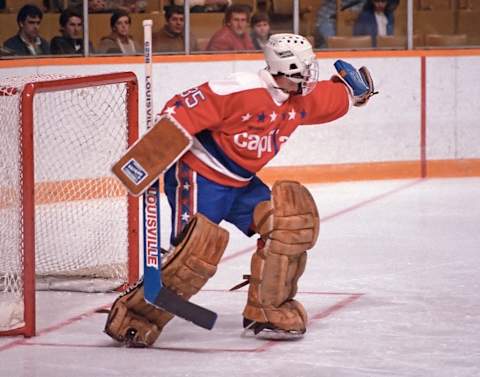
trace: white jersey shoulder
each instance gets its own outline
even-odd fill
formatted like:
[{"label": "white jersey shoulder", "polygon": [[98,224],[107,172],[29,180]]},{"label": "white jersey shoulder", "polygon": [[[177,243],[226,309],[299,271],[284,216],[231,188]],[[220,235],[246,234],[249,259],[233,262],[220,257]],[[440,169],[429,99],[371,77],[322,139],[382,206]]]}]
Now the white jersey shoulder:
[{"label": "white jersey shoulder", "polygon": [[214,80],[209,81],[208,84],[214,93],[220,95],[227,95],[243,91],[259,88],[266,88],[265,82],[261,79],[257,73],[241,72],[237,72],[229,75],[222,79]]}]

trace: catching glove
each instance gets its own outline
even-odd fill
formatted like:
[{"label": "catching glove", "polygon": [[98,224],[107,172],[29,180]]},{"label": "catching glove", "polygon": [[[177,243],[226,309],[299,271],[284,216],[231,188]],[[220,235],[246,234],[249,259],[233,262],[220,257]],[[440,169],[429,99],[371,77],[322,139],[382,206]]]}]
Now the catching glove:
[{"label": "catching glove", "polygon": [[374,84],[371,75],[366,67],[361,67],[358,71],[350,64],[342,60],[337,60],[334,65],[343,82],[348,86],[352,94],[353,102],[353,106],[361,106],[366,104],[371,96],[378,94],[378,91],[374,91]]}]

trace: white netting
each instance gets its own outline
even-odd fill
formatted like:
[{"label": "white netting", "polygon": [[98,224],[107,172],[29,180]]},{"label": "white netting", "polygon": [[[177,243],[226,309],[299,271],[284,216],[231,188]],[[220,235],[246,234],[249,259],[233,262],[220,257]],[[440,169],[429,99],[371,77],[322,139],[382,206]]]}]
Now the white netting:
[{"label": "white netting", "polygon": [[[103,288],[112,288],[126,281],[127,276],[128,224],[126,193],[109,173],[111,166],[127,148],[127,112],[126,108],[127,84],[113,84],[35,94],[34,101],[35,230],[36,275],[44,279],[50,289],[58,280],[60,289],[68,289],[63,278],[101,279]],[[20,96],[24,83],[56,79],[60,76],[37,76],[26,78],[16,78],[0,81],[0,180],[0,331],[23,325],[22,312],[16,304],[22,300],[23,244],[21,202],[21,185],[22,179],[20,143],[21,133],[21,111]],[[82,283],[77,283],[73,289],[82,289]],[[88,283],[86,290],[97,290]]]}]

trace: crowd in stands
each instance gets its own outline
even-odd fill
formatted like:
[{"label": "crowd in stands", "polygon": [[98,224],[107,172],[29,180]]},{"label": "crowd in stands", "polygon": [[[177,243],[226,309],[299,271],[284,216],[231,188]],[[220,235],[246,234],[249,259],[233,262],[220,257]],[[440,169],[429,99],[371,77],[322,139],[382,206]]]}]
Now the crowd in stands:
[{"label": "crowd in stands", "polygon": [[[394,29],[394,11],[398,5],[400,0],[359,0],[355,1],[349,0],[341,0],[340,12],[349,9],[360,13],[353,28],[353,35],[367,35],[372,37],[372,44],[374,47],[377,35],[393,35]],[[316,33],[315,35],[316,47],[321,48],[327,47],[327,38],[337,35],[337,0],[323,0],[322,5],[318,10],[316,21]]]},{"label": "crowd in stands", "polygon": [[[28,4],[20,9],[17,15],[18,33],[4,41],[3,47],[13,55],[26,56],[57,54],[67,55],[84,54],[83,27],[83,18],[81,8],[74,6],[64,9],[59,15],[59,28],[61,35],[55,37],[49,42],[40,35],[40,27],[43,17],[43,13],[39,6]],[[270,36],[270,25],[268,15],[264,13],[256,13],[251,18],[251,10],[249,6],[240,4],[229,4],[229,0],[203,0],[198,2],[191,1],[196,6],[205,6],[222,5],[226,6],[224,14],[224,25],[212,35],[206,47],[206,51],[242,51],[261,50]],[[90,53],[107,54],[135,55],[143,53],[143,47],[131,36],[130,31],[132,20],[127,5],[138,6],[139,1],[130,1],[124,0],[121,7],[117,7],[111,11],[110,24],[111,33],[101,37],[96,49],[89,40],[89,49]],[[154,52],[183,52],[185,47],[184,29],[185,23],[183,6],[172,5],[165,8],[164,12],[165,22],[164,26],[152,35],[152,48]],[[89,0],[89,9],[102,12],[112,5],[104,0]],[[191,51],[198,51],[196,38],[193,34],[190,39]]]},{"label": "crowd in stands", "polygon": [[[67,55],[84,54],[83,28],[83,0],[36,0],[43,1],[43,8],[33,4],[27,4],[20,8],[16,18],[18,29],[17,33],[4,39],[0,55],[43,55],[56,54]],[[251,5],[242,4],[237,0],[189,0],[191,14],[216,12],[223,17],[223,25],[210,25],[208,38],[197,38],[193,27],[190,31],[189,46],[191,52],[202,51],[222,52],[262,50],[272,32],[271,14],[265,9],[258,7],[254,13]],[[370,46],[377,47],[377,37],[391,36],[395,34],[395,11],[401,0],[321,0],[315,15],[315,26],[311,28],[311,35],[305,35],[313,41],[316,48],[326,48],[328,39],[337,35],[338,19],[338,12],[350,11],[356,14],[355,20],[352,24],[350,34],[354,36],[369,36],[371,40]],[[146,12],[148,4],[148,0],[88,0],[89,14],[104,13],[110,19],[110,33],[106,32],[108,21],[104,18],[102,34],[89,35],[96,40],[88,43],[89,53],[104,54],[138,55],[144,53],[138,31],[133,37],[132,28],[141,26],[138,17],[132,26],[132,14]],[[153,52],[158,53],[185,53],[185,27],[184,0],[164,0],[164,4],[169,4],[162,9],[164,21],[153,33]],[[49,41],[40,34],[44,11],[58,15],[59,34]],[[5,0],[0,0],[0,8],[6,4]],[[270,0],[261,0],[263,4]]]}]

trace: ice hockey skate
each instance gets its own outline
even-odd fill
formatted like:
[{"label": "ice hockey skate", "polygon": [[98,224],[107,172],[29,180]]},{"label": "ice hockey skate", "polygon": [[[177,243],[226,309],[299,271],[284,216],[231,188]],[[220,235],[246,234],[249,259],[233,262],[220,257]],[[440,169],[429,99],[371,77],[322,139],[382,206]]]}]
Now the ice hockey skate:
[{"label": "ice hockey skate", "polygon": [[243,337],[255,337],[260,339],[273,340],[297,340],[303,338],[306,331],[288,330],[281,329],[270,323],[263,323],[254,321],[244,318],[243,321],[243,325],[244,329],[241,335]]}]

